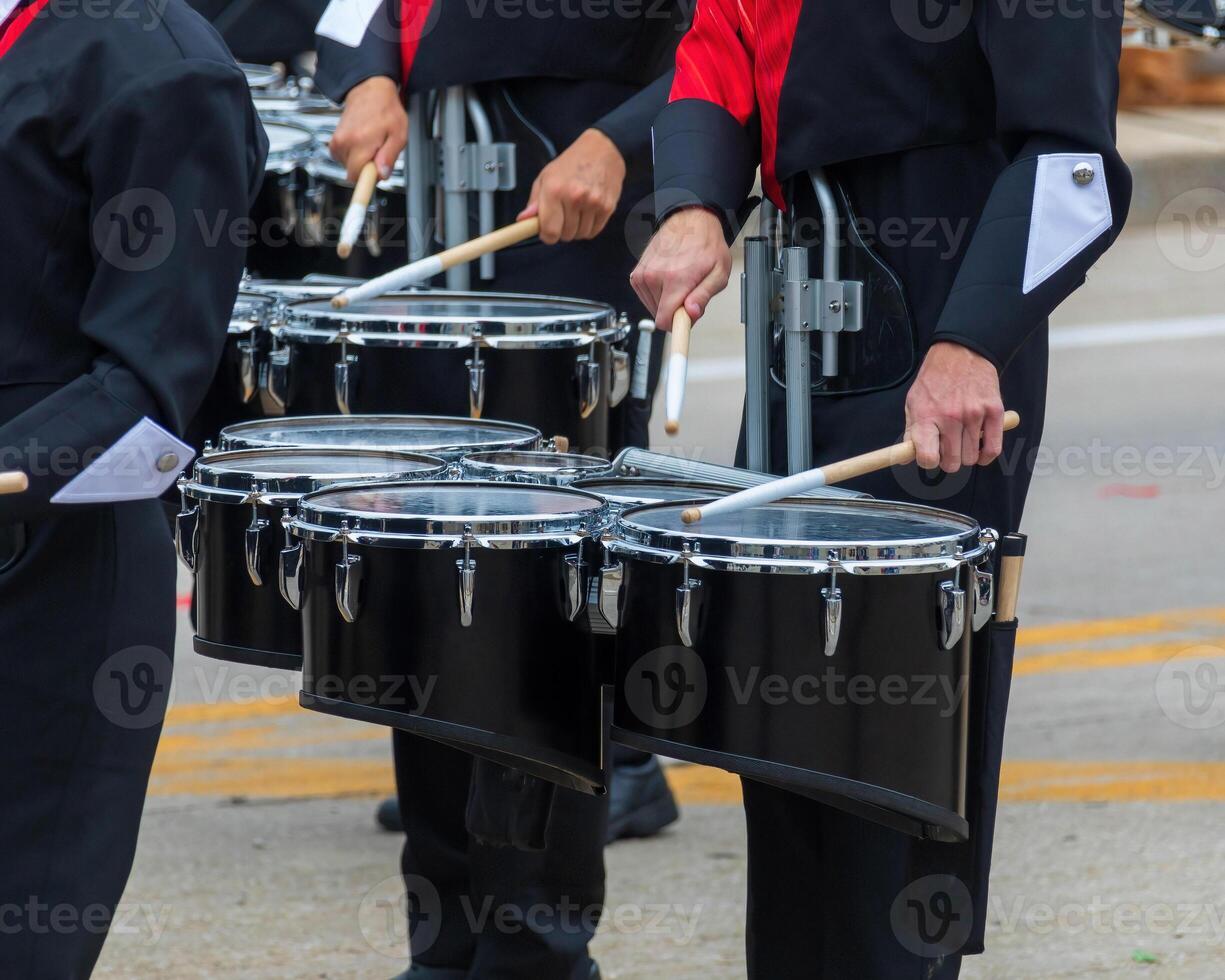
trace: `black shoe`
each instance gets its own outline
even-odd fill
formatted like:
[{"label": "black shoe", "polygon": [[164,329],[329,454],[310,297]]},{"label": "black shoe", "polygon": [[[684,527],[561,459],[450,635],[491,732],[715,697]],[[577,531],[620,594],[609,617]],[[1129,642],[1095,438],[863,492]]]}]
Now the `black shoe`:
[{"label": "black shoe", "polygon": [[393,797],[382,800],[376,809],[376,821],[381,828],[389,832],[400,832],[404,830],[397,798]]},{"label": "black shoe", "polygon": [[574,976],[574,980],[601,980],[601,973],[595,960],[588,960],[587,964],[580,967]]},{"label": "black shoe", "polygon": [[421,965],[411,965],[409,969],[396,976],[393,980],[467,980],[468,971],[463,969],[451,969],[425,966]]},{"label": "black shoe", "polygon": [[645,762],[616,765],[613,771],[610,793],[610,811],[606,843],[629,838],[644,838],[656,835],[679,818],[679,812],[658,760],[652,756]]}]

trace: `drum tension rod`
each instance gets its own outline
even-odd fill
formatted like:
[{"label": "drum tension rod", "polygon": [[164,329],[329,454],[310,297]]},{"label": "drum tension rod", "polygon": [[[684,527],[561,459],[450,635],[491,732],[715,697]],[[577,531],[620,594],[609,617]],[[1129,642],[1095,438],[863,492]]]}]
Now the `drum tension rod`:
[{"label": "drum tension rod", "polygon": [[690,564],[693,552],[690,543],[685,543],[682,548],[681,559],[683,567],[683,584],[676,591],[676,614],[678,634],[684,646],[691,648],[695,647],[694,639],[696,623],[695,598],[700,592],[702,585],[701,580],[692,578]]},{"label": "drum tension rod", "polygon": [[463,543],[465,556],[455,562],[459,574],[458,591],[460,610],[460,623],[465,629],[473,624],[473,610],[476,564],[475,560],[471,556],[471,549],[476,540],[472,532],[472,524],[466,524],[464,530]]},{"label": "drum tension rod", "polygon": [[821,592],[824,603],[824,655],[830,657],[835,654],[840,634],[842,613],[842,590],[836,585],[837,559],[835,553],[831,552],[828,557],[830,561],[830,577],[829,586],[823,588]]}]

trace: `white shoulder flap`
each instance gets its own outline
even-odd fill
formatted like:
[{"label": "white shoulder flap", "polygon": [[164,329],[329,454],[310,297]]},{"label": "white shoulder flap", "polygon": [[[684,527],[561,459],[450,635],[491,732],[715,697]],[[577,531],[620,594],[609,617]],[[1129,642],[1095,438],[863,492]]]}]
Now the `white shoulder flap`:
[{"label": "white shoulder flap", "polygon": [[359,47],[375,14],[385,0],[331,0],[320,19],[315,32],[319,36],[326,37],[346,46],[354,48]]},{"label": "white shoulder flap", "polygon": [[194,450],[146,416],[52,497],[52,504],[112,503],[157,498],[172,485],[181,471],[195,455]]},{"label": "white shoulder flap", "polygon": [[1113,224],[1103,160],[1100,154],[1046,154],[1038,157],[1023,292],[1028,294],[1065,266]]}]

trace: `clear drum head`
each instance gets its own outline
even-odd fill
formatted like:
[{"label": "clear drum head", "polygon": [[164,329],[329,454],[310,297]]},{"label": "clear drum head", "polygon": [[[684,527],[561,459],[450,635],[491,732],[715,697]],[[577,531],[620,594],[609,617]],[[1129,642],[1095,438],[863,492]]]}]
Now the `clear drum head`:
[{"label": "clear drum head", "polygon": [[426,416],[403,416],[344,415],[338,416],[271,418],[235,424],[221,431],[221,450],[293,446],[321,448],[370,448],[422,453],[455,460],[473,451],[504,449],[535,449],[543,442],[541,433],[532,427],[500,421]]},{"label": "clear drum head", "polygon": [[294,527],[301,536],[333,539],[343,530],[354,540],[398,544],[407,547],[452,546],[514,546],[517,538],[521,546],[567,539],[578,540],[598,532],[603,523],[604,503],[593,495],[563,488],[494,483],[428,482],[336,488],[302,498]]},{"label": "clear drum head", "polygon": [[611,343],[623,338],[630,327],[619,322],[611,306],[575,299],[537,295],[425,291],[378,298],[337,310],[325,301],[303,301],[290,306],[283,334],[307,342],[333,343],[342,338],[350,343],[374,346],[465,347],[478,343],[489,347],[580,347],[600,340]]},{"label": "clear drum head", "polygon": [[601,497],[618,510],[656,503],[712,499],[736,492],[742,488],[703,483],[642,478],[610,478],[584,479],[573,484],[574,488],[585,490]]},{"label": "clear drum head", "polygon": [[302,127],[282,122],[262,121],[269,143],[269,149],[266,166],[266,170],[286,169],[305,161],[310,155],[315,145],[315,137],[311,131]]},{"label": "clear drum head", "polygon": [[985,545],[979,525],[969,517],[920,505],[862,500],[792,499],[685,524],[682,515],[692,502],[655,504],[626,510],[616,522],[614,548],[632,553],[640,550],[659,561],[683,557],[697,564],[757,571],[819,571],[834,565],[853,573],[895,574],[943,570],[977,557]]},{"label": "clear drum head", "polygon": [[470,454],[464,457],[460,466],[465,479],[540,484],[555,486],[568,486],[581,479],[611,473],[611,463],[599,457],[575,454],[543,451],[495,451]]}]

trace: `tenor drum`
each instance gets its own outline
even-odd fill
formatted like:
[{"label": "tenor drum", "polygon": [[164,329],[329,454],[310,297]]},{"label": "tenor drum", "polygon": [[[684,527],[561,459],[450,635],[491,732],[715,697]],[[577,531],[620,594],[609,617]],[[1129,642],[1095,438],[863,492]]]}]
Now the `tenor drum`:
[{"label": "tenor drum", "polygon": [[290,305],[285,324],[274,328],[274,360],[285,369],[268,375],[273,397],[291,414],[413,412],[458,416],[505,418],[524,423],[551,435],[564,435],[576,450],[601,455],[608,445],[608,414],[615,387],[619,395],[625,391],[629,363],[618,346],[630,329],[607,305],[579,300],[532,295],[425,292],[385,297],[337,311],[326,301],[304,301]]},{"label": "tenor drum", "polygon": [[455,462],[469,453],[498,450],[536,450],[542,445],[541,433],[531,427],[498,421],[424,416],[318,416],[268,419],[234,425],[222,431],[220,441],[221,450],[294,447],[301,448],[361,448],[423,453]]},{"label": "tenor drum", "polygon": [[488,482],[505,482],[557,486],[569,486],[578,481],[611,474],[612,467],[609,461],[599,457],[576,454],[542,451],[495,451],[470,454],[461,459],[460,468],[463,479]]},{"label": "tenor drum", "polygon": [[303,498],[289,530],[301,542],[301,603],[304,633],[302,706],[443,740],[478,755],[580,791],[602,793],[605,787],[604,666],[579,622],[585,610],[585,567],[603,520],[604,504],[595,496],[563,488],[501,484],[438,482],[332,489]]},{"label": "tenor drum", "polygon": [[697,498],[714,499],[735,492],[740,488],[717,484],[653,478],[608,476],[581,480],[572,484],[574,488],[593,493],[605,500],[613,514],[618,514],[629,508],[648,504],[675,501],[690,501]]},{"label": "tenor drum", "polygon": [[292,595],[292,569],[282,565],[282,516],[294,508],[302,495],[334,484],[367,481],[435,479],[446,470],[444,461],[424,455],[352,449],[264,449],[211,454],[196,461],[192,477],[179,480],[182,504],[175,533],[181,559],[195,573],[197,634],[194,643],[196,652],[218,659],[253,665],[297,669],[301,667],[301,628],[299,612],[282,596]]},{"label": "tenor drum", "polygon": [[263,185],[252,209],[253,239],[248,249],[246,265],[253,275],[268,278],[299,278],[317,270],[318,255],[303,236],[302,225],[303,197],[308,181],[306,167],[318,147],[312,130],[285,122],[263,120],[269,146]]},{"label": "tenor drum", "polygon": [[634,748],[720,768],[807,795],[915,835],[963,841],[968,833],[965,795],[971,634],[991,617],[993,579],[989,567],[995,536],[964,516],[919,506],[861,500],[796,500],[683,524],[683,501],[626,510],[605,540],[608,558],[595,591],[603,621],[616,630],[613,739]]},{"label": "tenor drum", "polygon": [[222,428],[235,423],[260,417],[262,413],[259,398],[259,375],[269,348],[268,324],[276,302],[271,296],[244,290],[237,295],[228,327],[226,343],[221,362],[202,404],[190,426],[187,438],[192,445],[198,447],[215,438]]}]

